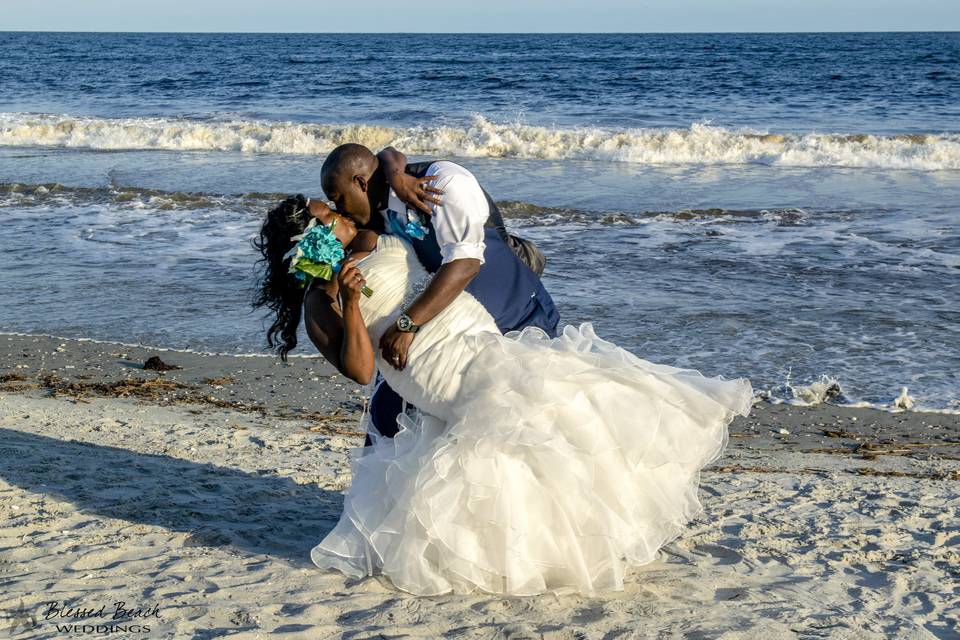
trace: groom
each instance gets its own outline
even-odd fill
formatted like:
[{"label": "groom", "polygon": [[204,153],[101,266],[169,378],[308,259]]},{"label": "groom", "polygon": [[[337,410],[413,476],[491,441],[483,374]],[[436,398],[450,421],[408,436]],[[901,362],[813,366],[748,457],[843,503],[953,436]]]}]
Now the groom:
[{"label": "groom", "polygon": [[[455,163],[443,161],[406,166],[404,155],[389,148],[376,155],[360,144],[343,144],[332,151],[321,168],[322,188],[339,212],[352,218],[359,227],[400,235],[410,242],[424,268],[434,275],[426,289],[405,309],[379,342],[384,361],[401,370],[406,366],[407,354],[419,328],[440,313],[464,290],[472,294],[494,318],[502,333],[532,326],[540,328],[552,337],[556,335],[559,316],[553,301],[532,268],[543,267],[536,259],[539,254],[531,244],[507,234],[495,205],[471,173]],[[402,400],[385,382],[381,382],[370,400],[370,417],[378,433],[391,438],[397,431],[397,418],[402,409]],[[408,188],[412,184],[430,183],[429,192],[444,194],[441,203],[431,196],[418,203],[425,216],[401,201],[395,190]]]}]

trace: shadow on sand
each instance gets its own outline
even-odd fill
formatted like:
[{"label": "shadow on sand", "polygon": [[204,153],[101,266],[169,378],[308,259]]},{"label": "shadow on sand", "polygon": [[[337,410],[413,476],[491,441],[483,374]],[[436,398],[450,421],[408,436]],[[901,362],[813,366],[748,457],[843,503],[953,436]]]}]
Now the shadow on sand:
[{"label": "shadow on sand", "polygon": [[87,513],[160,527],[189,534],[184,546],[231,546],[242,551],[279,557],[299,566],[312,566],[308,553],[334,525],[342,508],[342,494],[274,475],[271,468],[250,472],[167,456],[135,452],[121,448],[76,441],[66,441],[0,427],[0,476],[7,482],[38,494],[57,496]]}]

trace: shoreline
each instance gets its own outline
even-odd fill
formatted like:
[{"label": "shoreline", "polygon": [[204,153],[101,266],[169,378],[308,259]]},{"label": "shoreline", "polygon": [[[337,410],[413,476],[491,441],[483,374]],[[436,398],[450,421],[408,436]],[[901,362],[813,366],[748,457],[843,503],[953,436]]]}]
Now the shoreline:
[{"label": "shoreline", "polygon": [[[298,419],[333,424],[346,434],[358,433],[365,400],[365,389],[340,374],[319,355],[302,355],[283,363],[277,356],[234,356],[36,335],[0,334],[0,392],[59,397],[84,402],[94,398],[129,398],[157,406],[196,405],[279,419]],[[831,450],[869,455],[867,448],[913,446],[912,457],[923,457],[922,449],[959,446],[950,455],[960,456],[960,415],[954,413],[904,410],[882,410],[871,407],[820,404],[808,406],[756,399],[749,417],[737,417],[730,425],[731,439],[750,439],[752,445],[763,449],[789,448],[796,452]],[[143,365],[152,356],[175,368],[167,371],[150,370]]]},{"label": "shoreline", "polygon": [[[219,367],[232,368],[231,359],[272,361],[275,365],[284,366],[277,355],[269,353],[230,353],[157,346],[91,338],[73,338],[42,333],[29,333],[9,331],[0,331],[0,376],[4,373],[5,362],[16,355],[14,351],[33,352],[28,357],[37,356],[41,362],[47,353],[54,356],[58,355],[57,348],[71,344],[93,346],[79,351],[84,358],[103,358],[107,352],[120,356],[127,352],[131,352],[146,359],[149,355],[170,354],[171,361],[176,361],[181,353],[190,364],[197,364],[204,370]],[[889,405],[859,401],[837,404],[826,401],[808,402],[797,398],[791,399],[776,398],[768,389],[755,392],[754,406],[782,406],[797,410],[822,408],[849,409],[862,409],[895,415],[903,413],[960,416],[960,408],[914,406],[912,397],[906,396],[911,405],[907,409],[896,405],[900,398],[891,398]],[[314,367],[306,369],[309,376],[324,375],[342,378],[338,385],[354,383],[344,379],[317,354],[300,353],[287,356],[290,361],[315,363]],[[818,397],[828,395],[830,385],[840,383],[831,379],[797,386],[794,392],[802,395]],[[132,361],[121,364],[126,367],[136,369],[139,363]],[[269,365],[251,365],[248,369],[258,370]],[[92,365],[100,372],[101,366]],[[211,360],[204,365],[205,357]],[[4,341],[14,344],[4,346]],[[901,394],[909,388],[903,387]],[[73,378],[80,372],[73,372]]]},{"label": "shoreline", "polygon": [[[55,395],[102,397],[137,397],[161,404],[208,404],[216,407],[280,416],[289,415],[323,417],[332,414],[359,418],[363,405],[363,389],[341,375],[320,356],[299,356],[284,363],[276,356],[239,356],[174,350],[117,343],[70,339],[38,335],[0,334],[0,390],[11,392],[43,389]],[[143,363],[156,356],[164,363],[178,368],[165,371],[146,370]]]},{"label": "shoreline", "polygon": [[[750,416],[733,421],[726,452],[701,473],[700,499],[705,510],[648,565],[629,569],[624,592],[508,598],[479,594],[416,598],[393,589],[386,578],[355,580],[313,567],[308,552],[336,524],[350,479],[349,453],[363,442],[357,425],[362,407],[361,389],[332,371],[321,358],[299,358],[286,365],[269,358],[244,359],[10,335],[0,337],[0,500],[0,590],[6,617],[37,622],[32,637],[59,637],[53,621],[42,619],[49,602],[94,609],[120,601],[158,613],[144,637],[341,638],[399,635],[412,638],[646,638],[672,629],[675,637],[741,638],[771,636],[944,639],[958,637],[952,625],[960,608],[960,590],[947,588],[958,579],[960,527],[960,416],[837,407],[756,404]],[[159,373],[142,367],[151,355],[183,368]]]}]

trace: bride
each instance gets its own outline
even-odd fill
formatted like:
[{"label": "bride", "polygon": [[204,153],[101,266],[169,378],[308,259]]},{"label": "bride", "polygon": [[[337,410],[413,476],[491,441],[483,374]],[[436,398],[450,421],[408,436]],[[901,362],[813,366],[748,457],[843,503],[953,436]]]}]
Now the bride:
[{"label": "bride", "polygon": [[[362,384],[370,384],[377,370],[409,405],[394,439],[375,436],[352,456],[353,479],[338,524],[310,553],[314,564],[358,577],[380,573],[405,592],[424,595],[478,591],[516,595],[569,591],[588,593],[622,589],[626,567],[652,562],[659,548],[679,535],[686,523],[702,509],[697,496],[700,469],[720,455],[727,443],[727,426],[736,414],[747,415],[753,400],[749,380],[705,377],[695,371],[650,363],[598,337],[589,323],[567,327],[554,340],[535,327],[503,336],[483,306],[466,291],[417,333],[404,370],[384,365],[373,346],[409,301],[424,288],[428,275],[409,244],[399,237],[362,230],[320,203],[287,200],[268,215],[258,241],[267,269],[257,301],[277,313],[268,338],[284,356],[294,346],[303,303],[309,337],[343,374]],[[340,250],[330,262],[338,273],[328,281],[315,277],[303,292],[289,266],[299,257],[294,241],[304,233]],[[337,301],[333,320],[311,312],[312,306]]]}]

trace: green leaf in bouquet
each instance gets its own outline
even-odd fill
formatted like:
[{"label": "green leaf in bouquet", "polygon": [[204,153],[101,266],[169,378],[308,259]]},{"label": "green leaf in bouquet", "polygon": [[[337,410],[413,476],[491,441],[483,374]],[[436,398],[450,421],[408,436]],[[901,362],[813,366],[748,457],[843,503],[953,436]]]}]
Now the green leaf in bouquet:
[{"label": "green leaf in bouquet", "polygon": [[295,268],[312,277],[327,280],[331,280],[334,273],[331,265],[324,263],[316,263],[307,258],[301,258],[297,263]]}]

